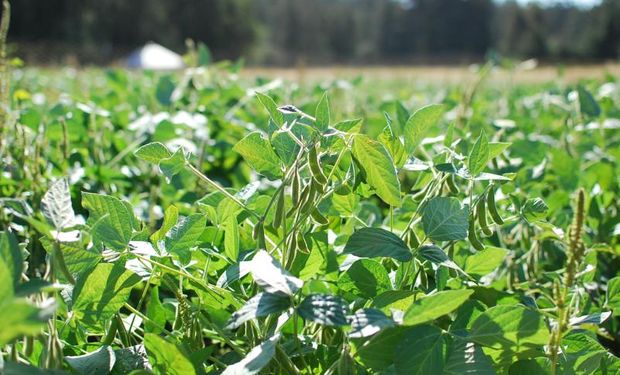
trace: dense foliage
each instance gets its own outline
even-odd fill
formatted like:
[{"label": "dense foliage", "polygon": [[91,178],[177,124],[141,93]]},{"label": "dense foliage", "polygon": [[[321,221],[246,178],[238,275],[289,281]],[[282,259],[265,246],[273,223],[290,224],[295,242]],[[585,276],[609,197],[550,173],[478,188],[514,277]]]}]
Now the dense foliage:
[{"label": "dense foliage", "polygon": [[365,80],[324,82],[316,86],[260,80],[239,81],[234,64],[192,68],[177,76],[116,70],[87,72],[15,70],[10,107],[0,139],[0,350],[5,373],[156,374],[465,374],[617,374],[620,370],[620,237],[620,132],[620,90],[614,78],[575,85],[498,86],[484,80],[496,69],[485,65],[474,84],[450,87],[387,87]]}]

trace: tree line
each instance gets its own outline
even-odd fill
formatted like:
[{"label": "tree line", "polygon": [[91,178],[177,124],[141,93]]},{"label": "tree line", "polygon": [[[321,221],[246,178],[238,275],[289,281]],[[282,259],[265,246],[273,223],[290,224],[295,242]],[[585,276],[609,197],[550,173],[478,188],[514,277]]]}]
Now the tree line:
[{"label": "tree line", "polygon": [[606,0],[593,8],[583,8],[562,4],[549,7],[534,4],[521,5],[513,1],[473,0],[131,0],[14,0],[9,40],[15,53],[28,61],[43,63],[62,63],[69,59],[82,63],[111,63],[147,41],[154,41],[180,52],[184,51],[186,38],[204,42],[218,59],[233,59],[244,57],[249,63],[277,65],[345,63],[349,64],[470,62],[484,59],[489,53],[516,58],[537,58],[549,61],[596,61],[619,58],[620,54],[620,0]]}]

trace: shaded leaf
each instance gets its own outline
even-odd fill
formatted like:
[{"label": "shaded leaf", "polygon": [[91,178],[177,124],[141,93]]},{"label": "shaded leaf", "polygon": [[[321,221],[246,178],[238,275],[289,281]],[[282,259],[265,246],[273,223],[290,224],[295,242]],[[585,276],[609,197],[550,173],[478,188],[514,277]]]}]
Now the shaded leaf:
[{"label": "shaded leaf", "polygon": [[473,290],[461,289],[463,290],[452,290],[439,292],[422,298],[413,303],[405,313],[403,320],[403,325],[417,325],[432,321],[455,310],[466,301],[473,294]]},{"label": "shaded leaf", "polygon": [[275,354],[276,345],[280,337],[280,334],[273,336],[258,346],[254,347],[247,355],[244,359],[234,364],[227,367],[222,373],[222,375],[254,375],[260,372],[271,360]]},{"label": "shaded leaf", "polygon": [[404,262],[410,260],[412,256],[411,252],[402,239],[389,231],[379,228],[373,228],[369,227],[360,229],[353,233],[347,242],[343,252],[347,254],[352,254],[361,257],[390,257]]},{"label": "shaded leaf", "polygon": [[435,197],[430,200],[423,210],[422,215],[422,224],[425,234],[434,241],[447,241],[463,239],[467,237],[468,229],[468,221],[469,211],[467,206],[462,206],[458,199],[451,197]]},{"label": "shaded leaf", "polygon": [[299,315],[306,320],[328,326],[343,326],[348,324],[346,317],[348,310],[347,306],[343,300],[337,296],[322,294],[314,294],[305,298],[298,308]]}]

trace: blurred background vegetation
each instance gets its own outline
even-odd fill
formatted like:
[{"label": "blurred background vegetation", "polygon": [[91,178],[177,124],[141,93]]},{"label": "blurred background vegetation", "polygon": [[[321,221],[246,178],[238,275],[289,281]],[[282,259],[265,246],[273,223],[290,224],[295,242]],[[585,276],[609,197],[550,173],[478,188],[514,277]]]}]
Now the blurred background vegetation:
[{"label": "blurred background vegetation", "polygon": [[514,58],[537,58],[545,62],[599,62],[620,57],[620,0],[604,0],[590,7],[576,6],[573,2],[534,4],[486,0],[170,0],[12,0],[13,13],[9,40],[13,55],[19,56],[29,63],[44,64],[112,64],[148,41],[154,41],[178,52],[184,52],[187,38],[206,43],[216,59],[233,59],[244,57],[249,64],[282,66],[328,64],[457,64],[479,61],[490,56],[504,56]]}]

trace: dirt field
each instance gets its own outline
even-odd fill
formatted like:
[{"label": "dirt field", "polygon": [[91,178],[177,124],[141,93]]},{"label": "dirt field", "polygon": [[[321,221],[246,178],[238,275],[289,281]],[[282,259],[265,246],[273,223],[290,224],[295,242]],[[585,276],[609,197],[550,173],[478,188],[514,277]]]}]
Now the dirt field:
[{"label": "dirt field", "polygon": [[[262,76],[274,78],[279,77],[288,80],[303,82],[334,78],[350,78],[361,76],[368,80],[373,80],[444,84],[449,83],[459,83],[473,78],[476,66],[397,66],[359,67],[333,66],[328,67],[274,68],[264,68],[250,67],[243,70],[242,75],[248,77]],[[526,62],[512,70],[497,69],[490,74],[493,81],[502,82],[512,81],[516,83],[536,83],[562,79],[568,82],[573,82],[583,79],[601,79],[608,74],[620,76],[620,63],[614,63],[591,65],[545,66],[534,67],[531,63]]]}]

